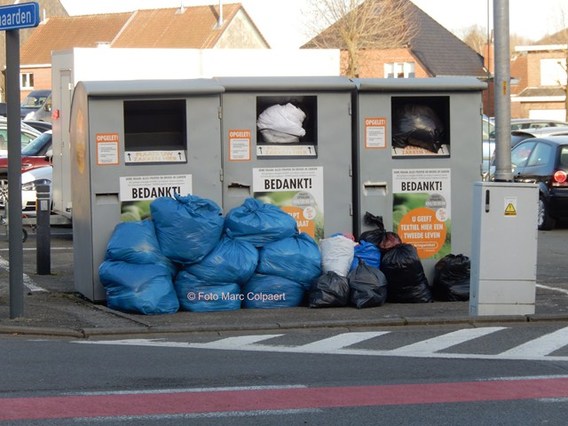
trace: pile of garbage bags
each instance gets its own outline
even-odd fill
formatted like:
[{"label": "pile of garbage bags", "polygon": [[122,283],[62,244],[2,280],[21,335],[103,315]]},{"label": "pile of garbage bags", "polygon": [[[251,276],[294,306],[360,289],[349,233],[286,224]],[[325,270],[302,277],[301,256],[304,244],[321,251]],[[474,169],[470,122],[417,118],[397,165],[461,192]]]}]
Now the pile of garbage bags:
[{"label": "pile of garbage bags", "polygon": [[[346,306],[361,308],[380,306],[388,301],[407,303],[431,302],[433,295],[413,245],[402,243],[396,234],[383,231],[382,219],[369,215],[377,224],[377,229],[361,235],[358,243],[351,237],[337,234],[317,242],[307,234],[298,232],[295,220],[277,206],[249,198],[223,216],[222,211],[213,201],[193,195],[183,196],[157,198],[150,204],[151,220],[118,223],[107,245],[105,259],[99,268],[99,278],[105,289],[107,306],[118,311],[145,314],[164,314],[180,311],[203,312],[242,309],[265,309],[302,306],[316,308]],[[462,300],[469,295],[469,258],[456,256],[437,269],[438,290],[434,293],[445,300]]]}]

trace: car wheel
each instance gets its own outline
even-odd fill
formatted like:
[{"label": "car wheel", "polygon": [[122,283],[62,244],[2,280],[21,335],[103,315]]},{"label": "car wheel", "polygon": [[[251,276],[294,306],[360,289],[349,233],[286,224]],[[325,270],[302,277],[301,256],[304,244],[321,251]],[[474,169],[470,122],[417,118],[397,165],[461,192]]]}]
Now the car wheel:
[{"label": "car wheel", "polygon": [[538,230],[549,230],[553,228],[556,222],[554,218],[552,218],[549,214],[548,204],[543,197],[539,197],[538,214]]},{"label": "car wheel", "polygon": [[7,204],[8,200],[8,181],[4,179],[0,179],[0,207],[4,208]]}]

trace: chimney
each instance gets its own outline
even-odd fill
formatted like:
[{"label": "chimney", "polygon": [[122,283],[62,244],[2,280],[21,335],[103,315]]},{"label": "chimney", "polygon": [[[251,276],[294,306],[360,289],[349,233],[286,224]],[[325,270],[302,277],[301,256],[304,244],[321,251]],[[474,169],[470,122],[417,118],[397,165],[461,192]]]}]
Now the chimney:
[{"label": "chimney", "polygon": [[224,19],[223,18],[223,7],[222,0],[219,0],[219,15],[218,19],[217,28],[221,28],[223,24]]},{"label": "chimney", "polygon": [[183,14],[185,12],[185,8],[183,0],[180,0],[180,7],[176,12],[176,14]]}]

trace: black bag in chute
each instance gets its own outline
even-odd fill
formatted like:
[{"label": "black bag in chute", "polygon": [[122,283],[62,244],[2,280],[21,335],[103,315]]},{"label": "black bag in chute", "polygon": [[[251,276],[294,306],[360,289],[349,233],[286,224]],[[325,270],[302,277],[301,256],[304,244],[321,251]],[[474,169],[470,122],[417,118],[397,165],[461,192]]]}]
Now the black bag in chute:
[{"label": "black bag in chute", "polygon": [[397,148],[403,148],[410,145],[423,148],[434,153],[438,152],[443,142],[444,127],[442,122],[434,110],[430,107],[426,105],[416,104],[406,104],[395,110],[393,121],[393,146]]}]

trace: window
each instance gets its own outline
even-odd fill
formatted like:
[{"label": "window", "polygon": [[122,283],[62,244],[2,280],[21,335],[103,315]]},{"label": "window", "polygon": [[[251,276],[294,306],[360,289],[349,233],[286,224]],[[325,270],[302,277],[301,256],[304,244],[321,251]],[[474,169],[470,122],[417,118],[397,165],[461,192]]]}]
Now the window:
[{"label": "window", "polygon": [[513,149],[511,153],[511,161],[513,166],[517,168],[525,166],[532,150],[535,144],[532,140],[528,142],[522,143],[516,146]]},{"label": "window", "polygon": [[20,76],[20,88],[26,90],[33,89],[34,85],[34,77],[33,73],[21,73]]},{"label": "window", "polygon": [[384,63],[384,78],[413,78],[415,75],[415,63],[411,62],[396,62],[392,63]]},{"label": "window", "polygon": [[527,167],[534,166],[538,166],[545,165],[549,163],[549,159],[552,153],[552,147],[544,143],[540,143],[535,146],[527,163]]},{"label": "window", "polygon": [[562,147],[560,157],[560,162],[559,167],[565,169],[567,169],[568,167],[568,147]]},{"label": "window", "polygon": [[555,59],[541,59],[540,64],[540,86],[560,86],[566,82],[566,58],[557,58]]}]

